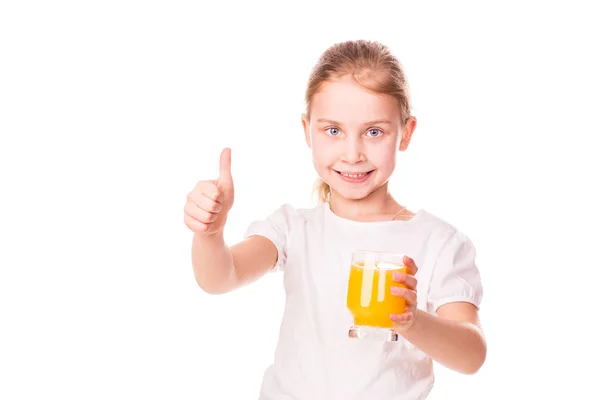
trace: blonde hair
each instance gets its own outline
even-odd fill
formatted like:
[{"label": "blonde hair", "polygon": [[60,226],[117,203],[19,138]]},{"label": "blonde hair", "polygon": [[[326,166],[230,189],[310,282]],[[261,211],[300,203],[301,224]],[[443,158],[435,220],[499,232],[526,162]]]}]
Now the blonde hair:
[{"label": "blonde hair", "polygon": [[[306,111],[307,118],[310,119],[311,103],[314,96],[320,89],[324,83],[331,79],[348,75],[352,76],[357,83],[372,91],[393,96],[398,102],[403,126],[410,116],[411,105],[408,87],[402,66],[399,61],[391,52],[387,46],[375,41],[358,40],[338,43],[328,48],[319,58],[310,75],[305,95]],[[320,179],[316,179],[315,188],[319,202],[328,202],[331,191],[329,185]]]}]

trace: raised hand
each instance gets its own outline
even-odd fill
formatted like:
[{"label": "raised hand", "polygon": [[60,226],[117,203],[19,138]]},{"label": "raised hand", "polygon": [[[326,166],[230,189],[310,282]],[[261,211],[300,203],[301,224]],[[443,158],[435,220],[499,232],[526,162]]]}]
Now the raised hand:
[{"label": "raised hand", "polygon": [[193,190],[188,194],[186,203],[184,209],[184,221],[187,227],[195,233],[211,235],[223,231],[227,216],[234,202],[234,188],[233,179],[231,173],[231,150],[227,148],[222,151],[220,158],[219,177],[215,180],[203,180],[198,182]]}]

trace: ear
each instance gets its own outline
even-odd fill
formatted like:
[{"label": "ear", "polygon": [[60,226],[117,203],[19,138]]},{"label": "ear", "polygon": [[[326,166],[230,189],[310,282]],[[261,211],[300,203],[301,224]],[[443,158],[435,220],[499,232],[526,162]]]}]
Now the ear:
[{"label": "ear", "polygon": [[310,131],[310,122],[308,117],[307,114],[303,113],[301,117],[305,136],[305,140],[308,147],[311,148]]},{"label": "ear", "polygon": [[417,121],[415,117],[411,116],[408,119],[403,129],[401,143],[400,141],[399,151],[405,151],[408,147],[410,143],[413,133],[416,128]]}]

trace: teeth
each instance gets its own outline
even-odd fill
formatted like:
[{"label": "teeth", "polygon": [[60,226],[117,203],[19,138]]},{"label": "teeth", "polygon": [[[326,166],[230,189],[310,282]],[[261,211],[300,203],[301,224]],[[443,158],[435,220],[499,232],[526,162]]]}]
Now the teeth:
[{"label": "teeth", "polygon": [[351,174],[345,173],[341,173],[343,176],[356,179],[364,177],[366,174],[367,173]]}]

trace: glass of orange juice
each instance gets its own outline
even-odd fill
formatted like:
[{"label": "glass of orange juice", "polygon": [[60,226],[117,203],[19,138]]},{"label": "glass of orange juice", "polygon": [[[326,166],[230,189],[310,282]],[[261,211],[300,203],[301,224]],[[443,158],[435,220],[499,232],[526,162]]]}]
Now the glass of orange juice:
[{"label": "glass of orange juice", "polygon": [[349,276],[347,295],[347,306],[354,318],[354,324],[350,329],[348,334],[350,338],[373,339],[383,341],[398,341],[398,334],[393,330],[394,324],[390,319],[390,314],[400,314],[405,312],[405,299],[391,294],[391,286],[405,287],[404,285],[393,281],[391,276],[395,272],[406,272],[406,267],[403,262],[403,254],[399,254],[375,251],[355,251],[352,255],[352,261]]}]

